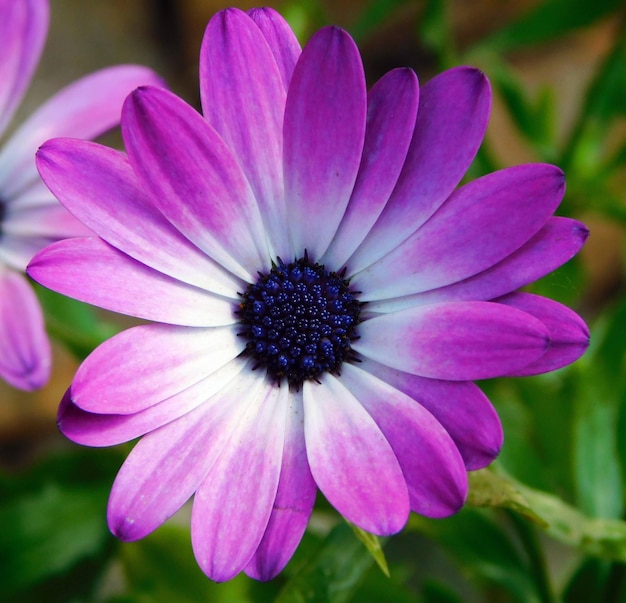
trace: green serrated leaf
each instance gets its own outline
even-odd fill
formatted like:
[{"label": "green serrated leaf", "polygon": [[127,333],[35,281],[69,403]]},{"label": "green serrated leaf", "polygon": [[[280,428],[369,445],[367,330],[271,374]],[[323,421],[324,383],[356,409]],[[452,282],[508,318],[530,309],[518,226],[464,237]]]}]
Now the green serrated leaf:
[{"label": "green serrated leaf", "polygon": [[382,548],[380,539],[375,535],[363,530],[357,526],[348,522],[348,523],[353,530],[358,539],[363,543],[372,556],[383,573],[388,577],[390,576],[387,562]]}]

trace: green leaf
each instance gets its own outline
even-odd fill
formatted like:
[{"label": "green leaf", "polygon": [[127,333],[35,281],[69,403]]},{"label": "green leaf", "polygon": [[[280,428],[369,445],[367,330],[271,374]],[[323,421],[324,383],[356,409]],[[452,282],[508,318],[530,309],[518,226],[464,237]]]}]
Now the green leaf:
[{"label": "green leaf", "polygon": [[594,517],[619,518],[623,511],[623,485],[617,445],[618,406],[614,393],[610,392],[610,387],[600,387],[601,379],[593,377],[597,370],[590,370],[581,378],[574,406],[575,419],[574,424],[573,460],[578,504],[584,513]]},{"label": "green leaf", "polygon": [[586,27],[613,11],[622,6],[622,0],[544,0],[532,8],[519,19],[508,26],[500,29],[492,35],[484,39],[479,43],[481,47],[499,51],[508,50],[543,43],[573,31],[579,28]]},{"label": "green leaf", "polygon": [[384,574],[389,578],[389,569],[381,544],[380,540],[377,536],[366,531],[353,524],[349,523],[350,526],[359,540],[363,543],[374,559]]},{"label": "green leaf", "polygon": [[502,474],[488,469],[470,473],[470,495],[467,503],[471,505],[513,509],[535,523],[555,539],[577,548],[586,554],[619,561],[626,562],[626,522],[619,520],[589,518],[575,508],[553,495],[529,488]]},{"label": "green leaf", "polygon": [[416,515],[410,517],[409,528],[426,535],[435,542],[443,546],[459,563],[464,574],[468,576],[481,587],[495,586],[506,591],[519,603],[537,603],[539,599],[526,561],[508,533],[494,520],[492,515],[482,510],[468,507],[457,514],[443,520],[432,520]]},{"label": "green leaf", "polygon": [[0,531],[0,579],[3,594],[11,595],[52,576],[65,572],[84,559],[98,556],[111,538],[105,523],[106,504],[108,489],[88,487],[65,487],[50,483],[35,492],[13,498],[0,506],[0,523],[3,527]]},{"label": "green leaf", "polygon": [[366,571],[372,566],[373,560],[372,555],[359,539],[355,538],[354,532],[348,525],[340,524],[329,533],[318,553],[305,564],[289,581],[279,595],[276,603],[344,603],[349,601]]}]

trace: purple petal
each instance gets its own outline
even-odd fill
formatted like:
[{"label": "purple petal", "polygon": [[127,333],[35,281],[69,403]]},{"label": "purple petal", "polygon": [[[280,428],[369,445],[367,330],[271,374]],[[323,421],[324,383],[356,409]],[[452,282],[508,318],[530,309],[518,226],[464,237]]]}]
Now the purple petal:
[{"label": "purple petal", "polygon": [[474,380],[491,378],[511,373],[540,358],[549,347],[549,332],[542,322],[519,310],[491,302],[450,302],[416,307],[366,320],[360,325],[358,331],[360,338],[351,345],[358,353],[396,369],[429,378],[449,380]]},{"label": "purple petal", "polygon": [[[73,403],[71,398],[72,390],[68,390],[60,405],[57,417],[58,427],[63,434],[74,442],[84,445],[97,447],[110,446],[130,441],[156,429],[180,417],[196,408],[238,375],[241,371],[241,362],[233,361],[206,377],[162,401],[132,414],[100,414],[83,410]],[[129,399],[134,403],[134,397]]]},{"label": "purple petal", "polygon": [[367,307],[371,312],[392,312],[418,305],[449,301],[490,300],[520,288],[533,282],[551,272],[568,261],[579,252],[589,235],[589,230],[581,223],[564,217],[551,217],[539,232],[517,251],[487,270],[467,279],[436,289],[413,295],[385,300],[370,302]]},{"label": "purple petal", "polygon": [[80,366],[72,384],[72,401],[87,412],[114,414],[131,414],[147,408],[183,391],[227,364],[241,352],[245,344],[236,334],[236,330],[230,327],[203,329],[154,324],[136,326],[120,333],[97,347]]},{"label": "purple petal", "polygon": [[324,374],[321,384],[305,381],[303,387],[304,411],[304,426],[307,454],[312,474],[318,486],[331,504],[347,519],[363,529],[378,535],[386,535],[398,532],[405,525],[409,510],[409,498],[406,483],[400,466],[392,448],[382,432],[360,403],[340,381],[330,374]]},{"label": "purple petal", "polygon": [[49,379],[51,364],[51,353],[50,346],[46,333],[41,309],[32,287],[23,276],[0,265],[0,377],[16,388],[30,391],[42,387]]},{"label": "purple petal", "polygon": [[285,433],[285,423],[289,408],[289,392],[287,387],[278,387],[257,374],[257,380],[262,383],[262,390],[255,389],[255,395],[247,395],[247,407],[241,411],[240,420],[227,445],[212,467],[195,494],[191,521],[192,543],[196,558],[202,570],[212,579],[218,581],[229,580],[242,571],[252,557],[262,538],[270,517],[278,486]]},{"label": "purple petal", "polygon": [[284,18],[276,11],[268,6],[261,8],[254,8],[246,12],[261,30],[269,45],[279,68],[285,89],[287,91],[296,64],[301,52],[301,47],[294,33]]},{"label": "purple petal", "polygon": [[306,454],[306,449],[302,424],[303,414],[302,392],[292,392],[289,397],[290,407],[287,421],[282,463],[278,487],[270,518],[261,542],[250,562],[245,569],[246,574],[258,580],[269,580],[278,574],[291,558],[301,539],[307,525],[315,500],[317,488],[310,471]]},{"label": "purple petal", "polygon": [[[407,483],[412,511],[430,517],[446,517],[456,512],[463,506],[467,493],[467,477],[463,461],[458,449],[448,433],[432,414],[410,397],[365,371],[346,363],[342,368],[341,380],[372,417],[390,444],[398,460]],[[386,485],[382,482],[381,487],[385,489]]]},{"label": "purple petal", "polygon": [[293,253],[300,257],[307,249],[310,257],[318,259],[330,244],[348,203],[356,178],[363,148],[367,105],[365,81],[361,59],[356,45],[347,33],[337,28],[325,28],[316,33],[305,47],[294,71],[287,97],[284,126],[284,154],[285,188]]},{"label": "purple petal", "polygon": [[122,118],[122,132],[131,163],[142,184],[151,195],[153,202],[168,220],[191,241],[224,267],[250,283],[254,280],[257,271],[267,267],[268,253],[262,219],[252,191],[236,160],[220,137],[196,111],[176,96],[162,89],[146,87],[137,90],[129,96],[124,106]]},{"label": "purple petal", "polygon": [[276,60],[261,30],[251,18],[240,10],[232,8],[218,12],[209,22],[203,41],[200,57],[201,100],[204,116],[237,158],[252,188],[268,230],[274,256],[290,257],[283,183],[282,150],[282,130],[286,91]]},{"label": "purple petal", "polygon": [[538,360],[510,374],[517,376],[524,376],[545,373],[561,368],[574,362],[586,351],[589,345],[590,337],[589,329],[580,316],[562,304],[547,298],[527,293],[517,292],[500,298],[495,301],[524,311],[541,321],[547,328],[550,335],[551,345],[547,352]]},{"label": "purple petal", "polygon": [[395,297],[433,289],[467,278],[491,267],[521,247],[543,227],[562,199],[565,187],[563,173],[557,167],[545,164],[533,164],[509,168],[487,175],[464,186],[454,193],[429,221],[402,244],[354,278],[354,286],[363,292],[361,299],[365,301]]},{"label": "purple petal", "polygon": [[43,285],[67,296],[113,311],[149,320],[187,326],[205,327],[230,325],[236,322],[233,301],[212,294],[204,290],[181,282],[156,271],[120,252],[97,237],[68,239],[51,245],[35,256],[29,265],[27,271],[29,275]]},{"label": "purple petal", "polygon": [[382,257],[425,223],[454,190],[469,167],[482,141],[488,122],[491,105],[491,91],[487,78],[477,69],[466,67],[457,67],[440,74],[422,87],[415,131],[398,184],[378,221],[365,241],[350,260],[351,271],[358,271]]},{"label": "purple petal", "polygon": [[44,181],[57,198],[83,223],[111,245],[150,267],[182,281],[230,297],[241,287],[241,282],[214,262],[173,227],[153,205],[138,181],[125,155],[112,149],[86,141],[57,139],[44,143],[37,155],[37,166]]},{"label": "purple petal", "polygon": [[354,189],[344,216],[329,249],[321,260],[330,265],[342,266],[363,240],[382,211],[395,185],[403,165],[414,129],[418,103],[419,90],[417,78],[412,70],[406,69],[397,69],[389,72],[378,81],[370,91],[368,97],[368,111],[366,133],[362,159]]},{"label": "purple petal", "polygon": [[102,70],[89,75],[64,88],[38,109],[15,133],[0,153],[0,164],[2,168],[0,175],[0,185],[5,195],[10,196],[38,177],[33,160],[34,154],[43,141],[55,137],[93,138],[118,125],[120,121],[122,104],[127,95],[135,88],[141,85],[162,85],[162,80],[149,69],[138,66],[118,66]]},{"label": "purple petal", "polygon": [[503,430],[498,416],[492,404],[478,386],[469,381],[447,381],[428,379],[395,370],[364,358],[359,367],[403,392],[429,411],[446,430],[452,438],[462,456],[467,470],[477,470],[489,465],[497,456],[501,448],[503,440]]},{"label": "purple petal", "polygon": [[7,0],[0,3],[0,39],[2,43],[2,58],[0,62],[0,135],[12,117],[30,82],[40,57],[46,38],[49,22],[49,5],[47,0],[26,0],[19,2]]},{"label": "purple petal", "polygon": [[227,445],[231,436],[238,428],[242,415],[259,394],[259,390],[263,383],[248,365],[234,380],[194,410],[143,437],[130,453],[117,475],[111,491],[108,507],[108,523],[113,534],[124,541],[133,541],[143,537],[155,529],[178,510],[193,494]]}]

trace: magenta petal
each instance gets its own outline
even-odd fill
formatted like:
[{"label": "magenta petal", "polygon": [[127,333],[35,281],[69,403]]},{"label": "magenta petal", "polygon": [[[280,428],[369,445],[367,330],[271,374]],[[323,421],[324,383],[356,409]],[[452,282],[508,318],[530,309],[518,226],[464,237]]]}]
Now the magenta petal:
[{"label": "magenta petal", "polygon": [[6,0],[0,3],[0,39],[2,43],[2,58],[0,62],[0,135],[12,117],[30,82],[40,57],[46,38],[49,22],[49,5],[47,0],[25,0],[20,2],[12,0]]},{"label": "magenta petal", "polygon": [[[65,395],[60,405],[57,417],[58,427],[63,434],[74,442],[84,445],[97,447],[110,446],[130,441],[158,428],[182,416],[197,407],[235,378],[241,370],[241,362],[234,361],[194,384],[170,396],[161,402],[152,405],[131,414],[102,414],[84,411],[71,401],[71,388]],[[134,401],[133,397],[128,399]]]},{"label": "magenta petal", "polygon": [[321,379],[321,384],[306,380],[303,385],[304,415],[304,426],[307,454],[312,474],[318,486],[331,504],[347,519],[363,529],[378,535],[387,535],[398,532],[405,525],[409,510],[409,499],[406,482],[400,466],[392,448],[378,426],[359,402],[340,380],[327,373]]},{"label": "magenta petal", "polygon": [[283,186],[282,151],[282,129],[286,95],[286,89],[274,56],[261,30],[247,14],[237,9],[231,8],[219,12],[209,22],[203,41],[200,57],[201,98],[204,117],[221,137],[238,160],[257,199],[268,233],[274,256],[290,257]]},{"label": "magenta petal", "polygon": [[517,251],[487,270],[467,279],[439,288],[412,295],[369,303],[368,310],[375,312],[392,312],[418,305],[447,301],[490,300],[525,286],[546,275],[565,263],[580,251],[588,237],[589,232],[583,224],[571,219],[560,217],[551,217],[541,230]]},{"label": "magenta petal", "polygon": [[48,381],[51,367],[51,354],[50,345],[45,330],[42,312],[35,294],[31,286],[23,276],[0,265],[0,377],[16,388],[30,391],[41,387]]},{"label": "magenta petal", "polygon": [[367,102],[364,72],[358,49],[349,34],[337,28],[325,28],[316,33],[305,47],[295,69],[288,92],[284,121],[284,150],[285,194],[288,201],[288,216],[294,254],[300,257],[306,248],[311,258],[319,258],[330,244],[348,203],[358,172],[364,141]]},{"label": "magenta petal", "polygon": [[236,330],[230,327],[202,329],[155,324],[134,327],[120,333],[103,343],[91,353],[78,369],[72,385],[72,399],[77,406],[90,413],[131,414],[152,406],[188,388],[227,364],[241,352],[245,344],[236,334]]},{"label": "magenta petal", "polygon": [[120,120],[123,101],[132,90],[141,85],[162,85],[162,80],[147,68],[129,65],[108,68],[91,74],[73,83],[60,91],[38,109],[14,134],[0,153],[0,164],[9,176],[6,180],[0,176],[0,185],[5,195],[10,196],[38,177],[32,160],[37,149],[45,140],[55,137],[93,138],[118,125]]},{"label": "magenta petal", "polygon": [[29,275],[43,285],[55,291],[74,298],[112,311],[159,322],[202,327],[231,325],[236,322],[232,301],[174,279],[156,271],[120,252],[97,237],[69,239],[52,244],[34,257],[27,269]]},{"label": "magenta petal", "polygon": [[249,282],[253,281],[257,271],[267,267],[268,253],[263,222],[253,193],[239,165],[224,142],[210,125],[195,110],[173,94],[158,88],[144,87],[137,90],[128,97],[122,112],[122,133],[131,163],[142,184],[151,195],[153,202],[168,220],[191,241],[224,267]]},{"label": "magenta petal", "polygon": [[37,155],[37,165],[43,179],[59,201],[89,228],[110,244],[144,264],[179,280],[228,296],[237,298],[235,293],[241,286],[241,282],[214,262],[174,228],[152,204],[136,177],[125,154],[91,142],[70,139],[55,139],[43,144]]},{"label": "magenta petal", "polygon": [[403,165],[414,128],[417,111],[419,91],[417,77],[410,69],[396,69],[388,73],[377,82],[368,94],[368,111],[366,133],[362,159],[354,189],[344,216],[329,249],[322,259],[325,263],[341,267],[363,240],[382,211],[395,185]]},{"label": "magenta petal", "polygon": [[254,21],[261,30],[269,45],[279,68],[285,89],[287,90],[296,64],[301,52],[301,47],[293,31],[283,17],[276,11],[268,6],[261,8],[255,8],[247,11],[248,16]]},{"label": "magenta petal", "polygon": [[301,392],[292,392],[289,397],[290,407],[287,421],[282,463],[278,487],[270,518],[261,542],[250,562],[245,569],[246,574],[258,580],[269,580],[278,574],[291,558],[301,539],[307,525],[315,500],[317,488],[310,471],[308,463],[302,423],[303,405]]},{"label": "magenta petal", "polygon": [[488,80],[483,73],[474,68],[458,67],[438,75],[421,88],[419,106],[413,139],[398,184],[378,221],[368,237],[350,260],[351,271],[360,270],[383,256],[421,226],[449,196],[458,184],[473,160],[486,131],[491,105],[491,92]]},{"label": "magenta petal", "polygon": [[285,423],[289,407],[289,392],[287,387],[278,387],[255,375],[262,388],[254,388],[253,392],[244,395],[247,405],[242,409],[238,424],[226,446],[211,468],[195,495],[191,521],[192,543],[196,558],[202,570],[213,580],[222,581],[231,579],[245,568],[259,545],[269,521],[278,487],[285,432]]},{"label": "magenta petal", "polygon": [[532,164],[508,168],[473,181],[456,191],[425,225],[402,244],[354,278],[354,286],[363,292],[361,299],[365,301],[401,296],[436,288],[467,278],[491,267],[521,247],[543,227],[562,199],[565,188],[564,176],[561,170],[554,166],[545,164]]},{"label": "magenta petal", "polygon": [[524,376],[545,373],[561,368],[574,362],[586,351],[589,345],[590,337],[589,329],[580,316],[562,304],[547,298],[527,293],[517,292],[500,298],[495,301],[524,311],[540,320],[548,329],[550,335],[551,345],[547,352],[538,360],[522,368],[511,373],[512,376]]},{"label": "magenta petal", "polygon": [[461,453],[467,470],[476,470],[485,467],[495,459],[501,448],[503,440],[503,430],[497,413],[489,400],[476,384],[469,381],[448,381],[429,379],[392,369],[368,359],[364,359],[361,368],[408,395],[431,413],[450,435]]},{"label": "magenta petal", "polygon": [[227,445],[232,433],[238,428],[243,413],[257,394],[261,382],[248,365],[234,380],[198,407],[180,418],[149,433],[140,440],[129,455],[120,470],[113,485],[108,504],[108,523],[113,534],[125,541],[138,540],[154,530],[179,509],[193,494]]},{"label": "magenta petal", "polygon": [[[408,486],[411,510],[428,517],[445,517],[457,512],[464,504],[467,493],[467,477],[463,460],[452,438],[432,414],[414,400],[397,389],[356,366],[346,364],[342,369],[342,381],[372,417],[390,444],[399,462]],[[380,488],[386,490],[386,484],[381,481]]]},{"label": "magenta petal", "polygon": [[491,378],[511,373],[540,358],[549,347],[549,332],[542,322],[524,312],[501,304],[480,302],[452,302],[421,306],[372,318],[359,325],[360,338],[351,345],[356,352],[396,369],[429,378],[449,380],[474,380]]}]

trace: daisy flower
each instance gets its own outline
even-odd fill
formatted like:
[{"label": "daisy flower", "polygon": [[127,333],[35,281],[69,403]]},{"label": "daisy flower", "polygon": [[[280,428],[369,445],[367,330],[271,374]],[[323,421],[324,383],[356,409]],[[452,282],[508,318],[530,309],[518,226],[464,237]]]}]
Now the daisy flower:
[{"label": "daisy flower", "polygon": [[[33,255],[51,243],[66,237],[84,235],[89,231],[60,205],[39,178],[35,163],[35,152],[43,141],[56,136],[71,136],[81,138],[93,138],[119,124],[122,102],[130,91],[142,84],[160,85],[160,79],[148,69],[136,66],[120,66],[102,70],[79,80],[63,89],[44,104],[11,135],[0,148],[0,377],[16,388],[31,390],[44,386],[49,377],[51,361],[50,346],[45,330],[41,308],[32,288],[22,273]],[[49,21],[49,0],[0,0],[0,136],[2,136],[19,105],[36,69],[46,38]]]},{"label": "daisy flower", "polygon": [[34,258],[27,272],[43,285],[86,302],[153,322],[131,328],[102,344],[82,363],[58,411],[60,430],[74,441],[91,446],[109,446],[141,437],[116,476],[108,506],[109,528],[124,541],[139,539],[159,526],[193,496],[191,531],[196,560],[211,579],[226,581],[242,571],[263,581],[277,575],[293,554],[311,514],[317,490],[349,521],[377,535],[401,531],[410,511],[437,518],[459,511],[467,494],[467,472],[489,465],[502,445],[502,429],[494,408],[473,380],[547,372],[573,362],[588,347],[588,329],[575,313],[552,300],[516,290],[568,261],[582,246],[588,232],[580,222],[552,215],[564,194],[564,176],[556,166],[537,164],[505,169],[458,187],[484,136],[490,109],[490,87],[480,70],[463,67],[446,71],[421,87],[411,69],[391,70],[367,92],[359,51],[348,33],[332,26],[318,31],[302,51],[285,21],[272,9],[219,12],[208,24],[200,55],[201,114],[168,91],[144,86],[131,94],[123,107],[122,128],[126,154],[93,143],[62,139],[48,141],[37,154],[40,174],[57,198],[97,236],[56,242]]}]

